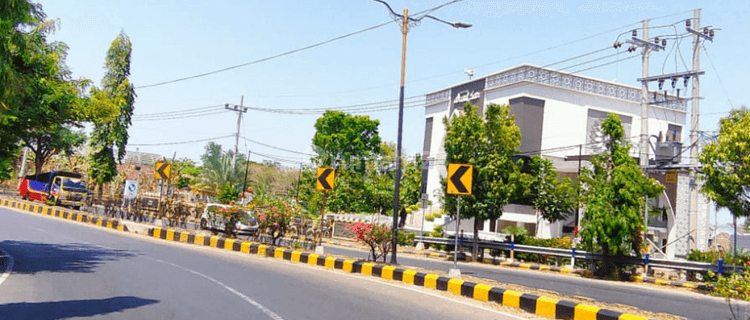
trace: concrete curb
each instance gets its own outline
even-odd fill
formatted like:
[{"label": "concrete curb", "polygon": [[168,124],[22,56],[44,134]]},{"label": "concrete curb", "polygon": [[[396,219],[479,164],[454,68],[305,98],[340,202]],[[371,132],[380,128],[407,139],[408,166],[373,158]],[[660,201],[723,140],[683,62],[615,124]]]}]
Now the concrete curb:
[{"label": "concrete curb", "polygon": [[0,205],[25,211],[32,213],[36,213],[60,218],[75,221],[92,224],[97,226],[128,232],[130,231],[125,224],[116,219],[110,219],[88,214],[78,211],[66,209],[62,209],[55,207],[50,207],[46,205],[36,204],[26,201],[22,201],[2,199],[0,201]]},{"label": "concrete curb", "polygon": [[[536,270],[556,272],[563,274],[577,274],[582,276],[591,278],[593,275],[590,270],[576,268],[552,266],[537,264],[523,263],[503,258],[497,259],[486,259],[476,262],[488,264],[532,270]],[[637,283],[648,283],[666,286],[678,287],[703,290],[713,290],[713,288],[702,283],[683,281],[671,281],[650,277],[646,277],[638,275],[631,275],[628,280]],[[441,259],[452,258],[452,255],[442,252],[423,252],[425,253],[416,253],[431,258]]]},{"label": "concrete curb", "polygon": [[154,227],[147,232],[150,237],[170,241],[187,243],[262,256],[333,269],[337,269],[347,272],[373,276],[437,290],[450,292],[454,294],[482,301],[494,302],[506,306],[514,307],[538,315],[556,319],[593,320],[613,320],[617,319],[638,320],[646,320],[647,318],[621,313],[616,311],[578,303],[567,300],[560,300],[486,285],[413,270],[361,261],[331,257],[284,248],[216,236],[207,236],[190,232],[167,228]]}]

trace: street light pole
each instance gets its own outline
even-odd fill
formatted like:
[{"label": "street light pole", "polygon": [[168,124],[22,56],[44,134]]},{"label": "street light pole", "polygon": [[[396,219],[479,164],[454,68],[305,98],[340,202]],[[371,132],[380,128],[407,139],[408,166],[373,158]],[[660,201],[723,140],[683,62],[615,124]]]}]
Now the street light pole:
[{"label": "street light pole", "polygon": [[455,28],[470,28],[471,24],[460,22],[451,23],[426,14],[416,18],[409,18],[408,13],[408,9],[404,9],[403,15],[400,15],[393,11],[391,7],[385,1],[379,0],[372,0],[381,3],[385,5],[393,16],[402,20],[402,48],[401,71],[398,122],[396,161],[395,183],[394,192],[394,203],[392,233],[393,231],[392,245],[391,264],[397,264],[397,237],[398,233],[399,201],[400,190],[401,168],[402,135],[403,125],[404,94],[405,80],[406,52],[407,37],[409,24],[410,21],[419,22],[424,18],[429,18],[452,26]]},{"label": "street light pole", "polygon": [[396,160],[396,171],[395,176],[394,199],[393,224],[392,228],[393,232],[392,245],[391,264],[397,264],[397,239],[398,231],[399,203],[401,171],[402,132],[403,126],[404,89],[405,82],[406,51],[408,28],[408,9],[404,9],[402,33],[402,50],[401,69],[400,92],[399,102],[398,125]]}]

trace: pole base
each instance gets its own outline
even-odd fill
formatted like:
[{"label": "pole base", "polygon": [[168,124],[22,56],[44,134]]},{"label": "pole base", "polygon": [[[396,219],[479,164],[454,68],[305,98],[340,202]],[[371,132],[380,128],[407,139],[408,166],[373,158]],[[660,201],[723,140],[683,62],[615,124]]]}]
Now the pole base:
[{"label": "pole base", "polygon": [[415,250],[424,250],[424,243],[420,241],[421,242],[418,242],[415,248],[417,249]]},{"label": "pole base", "polygon": [[449,277],[456,278],[457,278],[461,277],[461,273],[460,269],[455,268],[451,268],[448,273]]}]

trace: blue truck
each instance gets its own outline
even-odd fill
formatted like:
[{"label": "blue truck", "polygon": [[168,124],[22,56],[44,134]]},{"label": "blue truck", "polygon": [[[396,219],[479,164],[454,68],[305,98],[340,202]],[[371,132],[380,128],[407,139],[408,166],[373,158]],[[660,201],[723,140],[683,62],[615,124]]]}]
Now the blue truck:
[{"label": "blue truck", "polygon": [[68,206],[78,210],[83,205],[88,194],[88,190],[81,174],[73,172],[56,171],[25,176],[19,187],[19,195],[26,200],[50,202],[55,205]]}]

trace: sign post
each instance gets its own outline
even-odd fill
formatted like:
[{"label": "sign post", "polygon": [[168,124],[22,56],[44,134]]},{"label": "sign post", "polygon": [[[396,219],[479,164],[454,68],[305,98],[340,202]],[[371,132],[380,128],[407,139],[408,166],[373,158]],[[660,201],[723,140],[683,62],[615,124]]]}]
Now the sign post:
[{"label": "sign post", "polygon": [[471,195],[472,191],[473,165],[463,164],[449,164],[448,169],[447,195],[457,195],[457,205],[456,228],[454,234],[455,243],[454,244],[454,264],[453,268],[449,270],[449,276],[454,277],[460,277],[461,273],[457,266],[458,246],[458,241],[460,222],[460,195]]},{"label": "sign post", "polygon": [[[420,237],[424,237],[423,233],[425,217],[427,212],[428,195],[426,193],[422,193],[421,201],[422,209],[422,219],[420,231]],[[421,240],[417,243],[416,248],[418,250],[423,250],[424,248],[424,244]]]},{"label": "sign post", "polygon": [[323,191],[323,195],[321,208],[320,215],[320,225],[321,237],[317,247],[316,245],[316,253],[321,254],[323,253],[321,243],[322,245],[322,238],[324,233],[323,226],[325,211],[326,199],[327,191],[333,190],[334,186],[335,169],[328,167],[321,167],[323,168],[318,168],[316,178],[316,189]]},{"label": "sign post", "polygon": [[159,209],[156,210],[161,214],[161,206],[163,190],[164,183],[170,178],[170,174],[171,166],[166,160],[164,161],[157,161],[155,167],[155,175],[156,179],[161,180],[159,191]]}]

